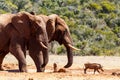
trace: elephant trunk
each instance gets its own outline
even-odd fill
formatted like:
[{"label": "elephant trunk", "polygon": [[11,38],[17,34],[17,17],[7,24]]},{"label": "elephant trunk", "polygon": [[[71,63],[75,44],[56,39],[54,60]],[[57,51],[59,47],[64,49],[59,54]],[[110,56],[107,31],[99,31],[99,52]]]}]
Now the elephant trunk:
[{"label": "elephant trunk", "polygon": [[42,54],[43,64],[42,63],[41,68],[38,67],[38,72],[39,70],[40,68],[42,71],[46,70],[45,69],[46,64],[47,65],[49,59],[48,54],[48,38],[46,38],[46,34],[41,34],[43,35],[39,35],[38,38],[38,43],[41,47],[39,48],[42,50]]},{"label": "elephant trunk", "polygon": [[75,50],[81,50],[79,49],[78,49],[71,45],[73,44],[72,40],[70,36],[68,37],[69,36],[65,36],[64,39],[63,43],[65,46],[67,50],[67,53],[68,63],[63,67],[67,68],[71,66],[73,62],[73,56],[72,51]]},{"label": "elephant trunk", "polygon": [[67,50],[67,55],[68,63],[63,67],[66,68],[70,67],[73,63],[73,58],[72,49],[67,45],[65,45],[65,46]]},{"label": "elephant trunk", "polygon": [[76,48],[70,44],[69,44],[65,45],[65,46],[67,50],[67,53],[68,63],[63,67],[67,68],[71,66],[73,62],[73,56],[72,51],[75,50],[81,50],[77,48]]}]

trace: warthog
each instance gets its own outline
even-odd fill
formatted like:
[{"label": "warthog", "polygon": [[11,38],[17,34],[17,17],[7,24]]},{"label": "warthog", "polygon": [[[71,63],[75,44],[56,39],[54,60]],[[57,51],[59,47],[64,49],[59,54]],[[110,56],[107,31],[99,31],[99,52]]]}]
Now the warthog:
[{"label": "warthog", "polygon": [[86,75],[86,70],[89,69],[94,69],[94,75],[96,71],[99,73],[100,73],[99,69],[102,71],[104,71],[102,68],[101,64],[95,63],[86,63],[85,62],[84,67],[85,65],[84,72]]}]

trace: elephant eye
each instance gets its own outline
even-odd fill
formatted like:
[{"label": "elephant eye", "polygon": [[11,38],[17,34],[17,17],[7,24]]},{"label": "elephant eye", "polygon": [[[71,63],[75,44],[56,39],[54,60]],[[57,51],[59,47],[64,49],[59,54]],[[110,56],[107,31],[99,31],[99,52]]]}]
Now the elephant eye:
[{"label": "elephant eye", "polygon": [[55,25],[58,26],[56,25],[62,26],[58,21]]},{"label": "elephant eye", "polygon": [[67,30],[65,29],[63,33],[64,34],[66,34]]}]

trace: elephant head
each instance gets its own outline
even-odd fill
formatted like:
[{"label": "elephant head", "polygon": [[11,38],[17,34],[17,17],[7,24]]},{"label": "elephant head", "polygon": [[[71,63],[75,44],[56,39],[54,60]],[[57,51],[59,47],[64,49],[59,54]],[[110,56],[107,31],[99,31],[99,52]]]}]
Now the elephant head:
[{"label": "elephant head", "polygon": [[19,34],[20,35],[24,37],[25,39],[29,40],[31,36],[35,36],[36,37],[36,41],[37,39],[42,46],[43,47],[47,49],[47,48],[42,42],[44,41],[44,37],[45,38],[48,36],[44,33],[46,33],[45,24],[40,17],[38,17],[34,15],[32,15],[26,12],[20,12],[16,14],[12,19],[12,23],[16,30]]},{"label": "elephant head", "polygon": [[[14,50],[14,46],[18,45],[17,46],[17,48],[19,47],[18,44],[20,44],[20,46],[23,46],[22,49],[19,50],[23,50],[25,47],[26,45],[27,47],[30,55],[34,61],[37,68],[37,72],[39,72],[43,71],[42,68],[45,67],[46,63],[47,65],[48,58],[45,59],[43,58],[45,54],[47,57],[48,51],[47,53],[48,37],[46,31],[46,27],[44,22],[43,22],[42,18],[38,17],[39,16],[32,15],[29,13],[25,12],[21,12],[16,14],[15,14],[11,21],[13,26],[14,26],[14,29],[16,30],[12,31],[16,34],[12,34],[14,38],[12,39],[10,43],[12,45],[11,52],[13,53],[17,53]],[[24,56],[23,55],[25,50],[23,51],[18,51],[18,53],[21,52],[20,55],[14,55],[18,58],[18,62],[19,60],[21,64],[20,63],[20,65],[25,62],[26,61],[21,60],[24,61],[21,63],[21,61],[20,59],[24,59]],[[25,41],[22,43],[17,41]],[[15,43],[14,41],[16,41],[16,45]],[[24,69],[21,71],[25,71]],[[20,40],[21,38],[23,40]],[[22,44],[26,43],[25,44],[25,45]],[[22,57],[22,58],[19,57],[23,56]],[[19,40],[17,40],[18,38]]]},{"label": "elephant head", "polygon": [[49,42],[56,40],[58,42],[60,43],[58,44],[62,44],[66,47],[67,51],[68,63],[63,67],[67,68],[71,66],[73,62],[73,57],[72,52],[73,48],[75,50],[80,50],[72,46],[73,44],[73,42],[71,38],[69,29],[67,25],[64,20],[57,15],[56,14],[52,14],[52,15],[47,16],[49,17],[49,20],[47,22],[46,28],[48,36]]}]

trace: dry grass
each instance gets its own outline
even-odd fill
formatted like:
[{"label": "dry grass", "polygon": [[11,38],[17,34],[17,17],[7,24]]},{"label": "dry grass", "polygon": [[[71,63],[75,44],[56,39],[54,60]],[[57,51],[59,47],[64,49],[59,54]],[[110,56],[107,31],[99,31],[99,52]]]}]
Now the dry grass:
[{"label": "dry grass", "polygon": [[[120,57],[115,57],[111,56],[109,57],[105,56],[107,57],[101,56],[82,56],[84,57],[78,56],[74,56],[74,64],[69,68],[65,70],[68,72],[64,73],[53,73],[53,65],[54,61],[59,67],[60,68],[61,68],[66,64],[67,60],[66,56],[60,56],[54,55],[50,55],[49,62],[46,68],[46,71],[43,73],[36,73],[36,69],[34,64],[30,57],[28,55],[27,57],[27,61],[28,67],[27,65],[28,69],[28,73],[19,73],[18,70],[17,60],[11,55],[7,55],[5,58],[4,63],[3,65],[6,70],[7,71],[0,71],[0,80],[120,80],[120,76],[114,75],[116,76],[110,75],[114,72],[115,72],[119,73],[120,71]],[[88,70],[86,75],[85,73],[84,75],[83,68],[83,64],[87,62],[92,62],[101,63],[99,64],[103,65],[103,69],[106,71],[99,73],[101,74],[95,73],[97,74],[93,74],[93,70]]]}]

